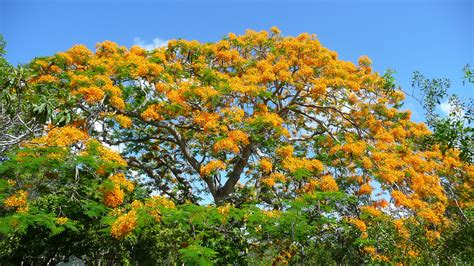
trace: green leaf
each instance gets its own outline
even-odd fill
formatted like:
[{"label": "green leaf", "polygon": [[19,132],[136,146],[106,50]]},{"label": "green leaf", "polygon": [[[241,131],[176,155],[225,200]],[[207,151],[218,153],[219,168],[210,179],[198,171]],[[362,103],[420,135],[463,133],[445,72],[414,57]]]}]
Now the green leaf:
[{"label": "green leaf", "polygon": [[191,244],[193,245],[189,245],[187,248],[181,249],[180,248],[179,252],[182,257],[184,262],[193,265],[198,265],[203,266],[214,265],[213,260],[217,255],[218,253],[212,249],[205,247],[202,246],[198,244]]}]

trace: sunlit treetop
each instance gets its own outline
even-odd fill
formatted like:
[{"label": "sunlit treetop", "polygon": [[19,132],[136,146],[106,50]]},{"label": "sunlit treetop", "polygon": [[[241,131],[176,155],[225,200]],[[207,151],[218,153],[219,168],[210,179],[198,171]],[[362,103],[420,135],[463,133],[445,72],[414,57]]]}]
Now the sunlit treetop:
[{"label": "sunlit treetop", "polygon": [[[460,161],[458,150],[444,152],[427,141],[432,134],[425,124],[412,122],[409,111],[400,109],[404,96],[386,77],[373,71],[369,57],[362,56],[356,64],[338,59],[337,53],[322,46],[315,35],[304,33],[296,37],[282,36],[277,28],[268,31],[248,31],[242,35],[230,34],[222,40],[212,43],[182,40],[172,40],[164,47],[149,51],[137,46],[128,49],[109,41],[97,44],[95,53],[81,44],[50,57],[40,58],[31,63],[36,75],[30,80],[31,88],[56,100],[57,112],[69,111],[76,126],[86,131],[98,141],[112,145],[119,145],[130,168],[153,180],[156,191],[178,202],[212,201],[219,205],[229,202],[238,205],[244,203],[260,203],[276,209],[284,208],[282,200],[320,191],[340,191],[358,199],[356,209],[341,207],[339,215],[365,232],[371,221],[358,218],[359,213],[417,221],[437,230],[448,223],[447,217],[472,204],[469,193],[474,181],[474,166]],[[453,196],[453,190],[461,192]]]}]

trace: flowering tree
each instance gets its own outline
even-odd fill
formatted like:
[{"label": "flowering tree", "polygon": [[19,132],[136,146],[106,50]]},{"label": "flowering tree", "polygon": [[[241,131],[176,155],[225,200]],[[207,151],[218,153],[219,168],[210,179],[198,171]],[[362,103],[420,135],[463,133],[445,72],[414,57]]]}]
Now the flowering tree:
[{"label": "flowering tree", "polygon": [[[146,177],[154,191],[165,197],[137,201],[128,205],[123,199],[125,192],[133,190],[133,186],[123,174],[115,175],[100,167],[94,169],[96,175],[110,175],[107,188],[103,190],[103,204],[117,210],[111,232],[117,239],[123,239],[139,226],[136,221],[144,213],[154,221],[169,226],[183,218],[182,210],[169,216],[174,219],[166,221],[153,205],[173,210],[176,203],[184,206],[214,203],[219,206],[211,211],[216,223],[229,224],[218,228],[227,235],[236,223],[242,227],[256,222],[258,228],[272,225],[273,235],[264,237],[261,231],[253,231],[262,241],[286,237],[292,241],[282,242],[275,261],[287,261],[298,252],[303,255],[307,246],[323,244],[332,239],[341,243],[337,250],[344,250],[349,240],[360,254],[377,261],[397,261],[416,257],[441,239],[441,234],[457,223],[470,223],[465,211],[472,206],[472,184],[474,168],[470,163],[461,161],[457,149],[441,150],[438,144],[428,141],[431,133],[424,123],[411,122],[409,111],[399,110],[405,94],[395,88],[390,76],[372,72],[370,59],[361,56],[357,65],[337,59],[338,54],[323,47],[314,35],[302,34],[296,37],[283,37],[275,27],[269,32],[248,31],[242,36],[231,34],[219,42],[202,44],[196,41],[174,40],[165,47],[149,51],[136,46],[129,49],[108,41],[98,44],[95,53],[80,45],[53,56],[34,60],[30,66],[34,75],[29,82],[33,91],[48,98],[63,117],[60,122],[72,125],[59,130],[79,130],[91,137],[90,143],[112,145],[121,151],[120,165],[127,168],[129,177]],[[216,255],[198,243],[180,251],[184,260],[198,253],[208,262]],[[68,142],[81,137],[81,132],[59,137]],[[28,197],[23,190],[18,190],[14,197]],[[192,230],[195,240],[196,224],[184,230]],[[318,238],[308,240],[308,234],[317,234]],[[206,230],[205,224],[214,220],[198,223]],[[260,208],[250,210],[245,208],[256,205]],[[346,239],[347,231],[353,234]]]}]

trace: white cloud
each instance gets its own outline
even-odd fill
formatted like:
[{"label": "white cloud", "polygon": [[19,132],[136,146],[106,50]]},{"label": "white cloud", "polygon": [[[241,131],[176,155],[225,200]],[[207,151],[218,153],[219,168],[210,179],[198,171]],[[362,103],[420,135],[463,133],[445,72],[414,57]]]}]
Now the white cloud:
[{"label": "white cloud", "polygon": [[452,108],[450,103],[448,102],[450,101],[445,101],[440,104],[440,108],[443,114],[449,114]]},{"label": "white cloud", "polygon": [[454,118],[461,119],[464,117],[465,113],[463,109],[454,102],[448,100],[446,101],[441,103],[439,107],[443,115],[448,115]]},{"label": "white cloud", "polygon": [[140,46],[147,50],[152,50],[161,47],[167,46],[169,41],[170,40],[165,40],[158,38],[154,38],[151,43],[149,43],[142,39],[138,37],[135,37],[133,40],[133,44],[136,45]]}]

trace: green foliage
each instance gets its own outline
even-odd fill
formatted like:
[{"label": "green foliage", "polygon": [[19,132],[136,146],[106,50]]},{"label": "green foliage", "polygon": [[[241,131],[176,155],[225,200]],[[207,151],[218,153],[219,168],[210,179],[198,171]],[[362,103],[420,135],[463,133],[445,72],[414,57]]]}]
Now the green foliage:
[{"label": "green foliage", "polygon": [[100,178],[94,173],[98,160],[94,153],[80,156],[71,152],[70,148],[60,147],[38,147],[21,148],[21,152],[8,154],[9,159],[0,165],[0,199],[4,199],[10,196],[16,190],[18,185],[35,188],[29,193],[28,210],[24,212],[15,211],[3,205],[0,206],[0,242],[6,245],[0,252],[0,261],[13,263],[20,260],[36,262],[60,259],[64,256],[91,257],[91,251],[108,253],[115,248],[111,245],[105,249],[97,245],[113,241],[108,234],[102,231],[108,226],[102,221],[110,209],[104,205],[99,189],[100,185]]},{"label": "green foliage", "polygon": [[184,262],[189,265],[198,265],[203,266],[214,265],[213,263],[213,259],[217,256],[217,252],[209,248],[203,247],[198,244],[192,244],[187,247],[179,250]]},{"label": "green foliage", "polygon": [[[435,110],[440,106],[442,102],[448,95],[448,90],[451,85],[450,80],[441,78],[429,79],[425,77],[418,71],[414,73],[412,86],[420,88],[421,96],[419,100],[426,112],[426,122],[433,130],[433,134],[430,141],[433,144],[439,144],[444,151],[455,148],[461,151],[460,157],[465,161],[473,163],[474,157],[474,129],[472,125],[474,118],[473,98],[466,102],[462,102],[457,95],[450,95],[447,102],[450,108],[449,113],[443,117]],[[468,64],[464,69],[465,74],[463,83],[467,82],[468,86],[473,84],[472,71]]]}]

